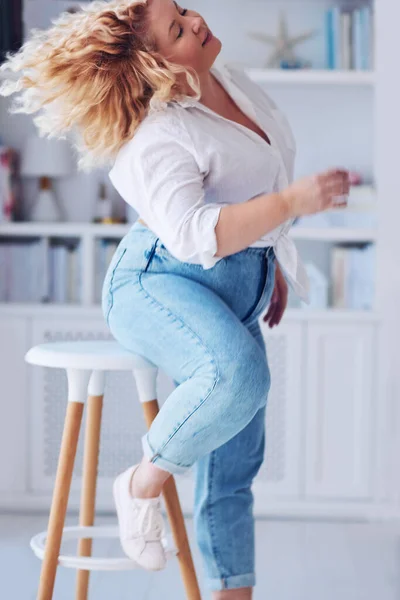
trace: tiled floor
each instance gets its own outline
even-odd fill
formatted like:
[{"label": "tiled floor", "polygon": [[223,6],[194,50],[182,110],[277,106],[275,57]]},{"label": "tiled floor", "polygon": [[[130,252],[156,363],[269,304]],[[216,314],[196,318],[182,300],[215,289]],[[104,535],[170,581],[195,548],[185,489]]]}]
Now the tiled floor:
[{"label": "tiled floor", "polygon": [[[400,529],[388,524],[348,524],[294,521],[257,521],[257,561],[258,583],[254,596],[255,600],[400,600]],[[46,528],[47,521],[45,516],[12,515],[0,515],[0,567],[2,586],[1,600],[34,600],[41,564],[28,547],[32,535]],[[185,600],[176,561],[172,561],[163,573],[150,573],[139,570],[115,573],[94,572],[91,579],[90,600]],[[67,569],[58,569],[54,600],[74,600],[75,571]],[[96,548],[96,553],[102,554],[119,552],[114,542],[105,542],[102,548]],[[195,559],[201,574],[201,566],[198,554],[195,550]],[[103,519],[98,522],[115,523],[114,519]],[[193,539],[192,526],[189,520],[188,529]],[[73,518],[67,522],[74,525],[77,519]],[[204,592],[202,600],[208,600],[209,596]]]}]

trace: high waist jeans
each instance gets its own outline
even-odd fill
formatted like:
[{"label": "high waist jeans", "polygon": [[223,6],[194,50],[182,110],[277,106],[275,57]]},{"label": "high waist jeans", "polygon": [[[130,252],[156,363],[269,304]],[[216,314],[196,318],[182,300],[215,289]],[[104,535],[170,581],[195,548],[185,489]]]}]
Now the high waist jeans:
[{"label": "high waist jeans", "polygon": [[209,588],[215,590],[253,586],[255,582],[254,567],[254,531],[251,484],[262,463],[264,454],[265,410],[270,384],[270,378],[265,345],[257,320],[268,306],[273,290],[275,271],[275,258],[273,248],[249,248],[220,260],[212,269],[203,270],[203,266],[180,261],[170,254],[159,238],[148,227],[136,222],[119,244],[107,272],[103,287],[102,302],[103,314],[114,337],[127,349],[142,354],[175,380],[176,387],[167,399],[149,431],[143,438],[144,454],[157,466],[173,474],[181,473],[194,465],[196,474],[195,519],[197,539],[204,558]]}]

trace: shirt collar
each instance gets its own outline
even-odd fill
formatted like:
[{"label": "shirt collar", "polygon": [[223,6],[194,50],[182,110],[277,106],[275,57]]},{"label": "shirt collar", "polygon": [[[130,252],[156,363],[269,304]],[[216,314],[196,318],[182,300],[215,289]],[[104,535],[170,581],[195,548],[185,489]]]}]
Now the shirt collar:
[{"label": "shirt collar", "polygon": [[[218,65],[214,65],[211,67],[211,71],[217,79],[221,80],[225,78],[232,81],[232,76],[230,71],[228,67],[225,63],[219,63]],[[150,101],[148,114],[153,114],[151,113],[162,111],[168,106],[169,102],[160,100],[153,97]],[[178,100],[171,101],[174,103],[182,107],[183,108],[202,107],[201,103],[197,100],[188,96],[185,97],[185,98]]]}]

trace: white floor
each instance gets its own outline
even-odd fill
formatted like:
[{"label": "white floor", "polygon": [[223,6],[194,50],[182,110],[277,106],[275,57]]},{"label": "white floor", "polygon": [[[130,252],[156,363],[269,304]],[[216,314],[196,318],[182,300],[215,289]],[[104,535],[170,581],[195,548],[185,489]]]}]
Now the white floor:
[{"label": "white floor", "polygon": [[[400,530],[389,524],[357,524],[290,521],[257,521],[257,561],[258,583],[254,598],[260,600],[400,600]],[[0,549],[1,597],[5,600],[34,600],[41,563],[32,553],[29,547],[29,541],[32,535],[46,528],[46,516],[0,515]],[[164,572],[156,573],[137,571],[114,573],[92,573],[89,600],[184,600],[184,594],[175,560]],[[72,600],[74,596],[75,571],[58,568],[54,600]],[[95,554],[116,552],[115,544],[108,543],[107,548],[96,548]],[[195,549],[195,560],[201,575],[201,566],[198,554]],[[97,521],[114,524],[114,519],[103,518]],[[76,517],[68,519],[68,524],[76,524]],[[188,527],[192,539],[192,526],[189,520]],[[209,596],[204,592],[202,600],[208,600]]]}]

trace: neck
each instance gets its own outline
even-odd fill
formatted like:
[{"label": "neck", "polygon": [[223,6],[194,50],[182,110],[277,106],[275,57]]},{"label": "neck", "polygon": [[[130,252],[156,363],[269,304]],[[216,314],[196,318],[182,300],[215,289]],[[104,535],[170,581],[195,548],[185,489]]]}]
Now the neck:
[{"label": "neck", "polygon": [[201,76],[200,75],[201,97],[200,102],[209,108],[213,109],[221,104],[225,99],[225,92],[216,79],[211,73],[212,72],[208,71]]}]

